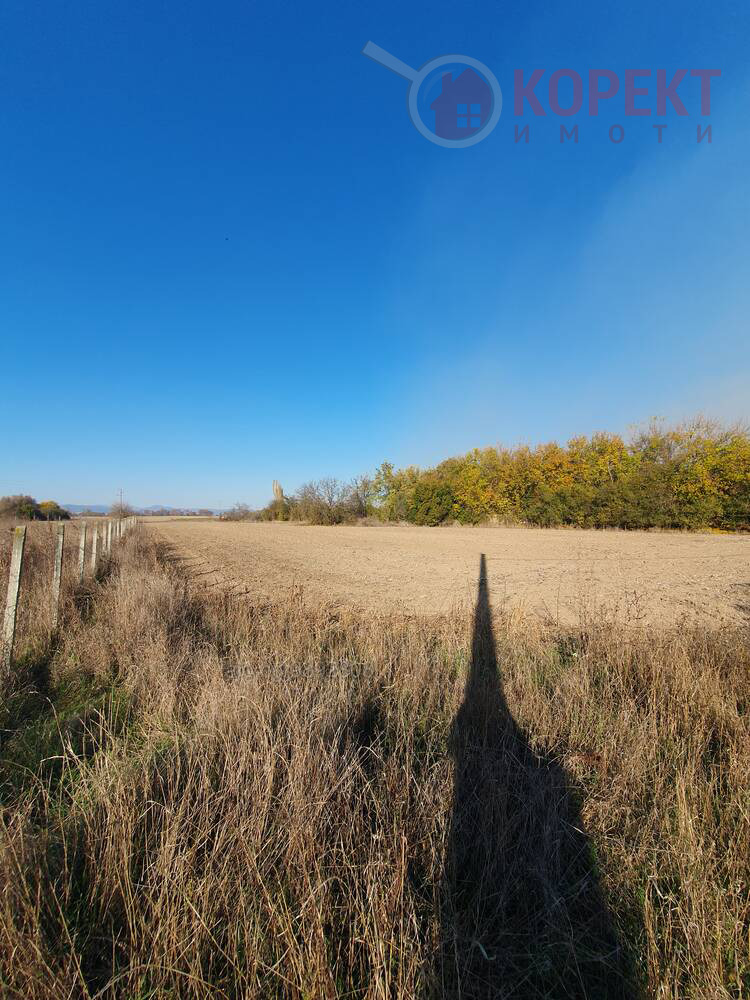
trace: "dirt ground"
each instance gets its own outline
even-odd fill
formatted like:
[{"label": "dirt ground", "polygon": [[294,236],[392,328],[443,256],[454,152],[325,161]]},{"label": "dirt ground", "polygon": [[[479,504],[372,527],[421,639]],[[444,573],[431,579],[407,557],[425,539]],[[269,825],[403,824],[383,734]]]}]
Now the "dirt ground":
[{"label": "dirt ground", "polygon": [[274,599],[301,587],[306,598],[372,611],[436,614],[470,606],[475,598],[480,554],[485,553],[493,609],[572,625],[601,612],[628,624],[671,625],[685,621],[713,627],[750,621],[750,536],[479,527],[424,528],[400,526],[320,527],[281,523],[222,522],[192,518],[145,518],[149,529],[168,541],[198,585],[231,587]]}]

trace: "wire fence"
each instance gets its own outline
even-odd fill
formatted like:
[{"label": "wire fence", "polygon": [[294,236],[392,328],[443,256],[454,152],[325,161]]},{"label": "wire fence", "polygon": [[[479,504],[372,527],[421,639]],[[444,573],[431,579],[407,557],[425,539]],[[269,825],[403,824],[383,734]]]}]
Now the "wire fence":
[{"label": "wire fence", "polygon": [[4,682],[10,674],[13,661],[14,647],[19,624],[19,598],[26,574],[33,571],[38,581],[46,576],[48,585],[34,588],[36,606],[27,609],[26,622],[31,624],[36,613],[46,618],[52,631],[57,630],[60,622],[61,595],[63,578],[67,565],[67,575],[80,587],[88,576],[95,579],[103,562],[108,561],[113,549],[136,524],[136,518],[131,516],[94,522],[83,521],[73,522],[60,521],[49,524],[46,536],[27,546],[28,525],[21,525],[14,527],[8,570],[8,582],[0,648],[0,682]]}]

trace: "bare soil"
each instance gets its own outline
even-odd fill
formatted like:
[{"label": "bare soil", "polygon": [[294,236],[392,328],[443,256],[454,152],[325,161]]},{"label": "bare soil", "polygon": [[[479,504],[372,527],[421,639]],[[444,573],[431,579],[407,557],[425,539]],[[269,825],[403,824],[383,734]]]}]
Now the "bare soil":
[{"label": "bare soil", "polygon": [[192,518],[146,518],[149,529],[174,546],[175,556],[200,586],[227,586],[274,600],[300,588],[306,598],[370,611],[433,615],[472,606],[475,598],[480,554],[485,553],[493,610],[565,624],[578,624],[603,614],[627,624],[670,626],[681,623],[718,627],[750,621],[750,537],[735,535],[478,527],[424,528],[405,526],[356,526],[322,527],[282,523],[222,522]]}]

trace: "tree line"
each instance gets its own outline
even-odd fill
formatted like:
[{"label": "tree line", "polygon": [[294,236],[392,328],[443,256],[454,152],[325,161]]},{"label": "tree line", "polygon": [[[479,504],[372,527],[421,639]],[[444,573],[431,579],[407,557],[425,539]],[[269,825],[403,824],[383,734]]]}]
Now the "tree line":
[{"label": "tree line", "polygon": [[372,474],[345,484],[329,478],[305,484],[292,497],[276,500],[257,513],[238,506],[233,515],[268,520],[297,520],[321,524],[345,523],[369,516],[385,522],[403,521],[419,525],[495,523],[635,529],[639,528],[750,530],[750,432],[744,426],[723,426],[700,418],[674,427],[654,422],[627,438],[605,432],[576,437],[562,445],[555,443],[476,449],[427,469],[410,466],[399,470],[386,461]]},{"label": "tree line", "polygon": [[34,498],[28,495],[13,495],[0,497],[0,519],[41,520],[67,520],[71,517],[70,512],[54,501],[37,502]]}]

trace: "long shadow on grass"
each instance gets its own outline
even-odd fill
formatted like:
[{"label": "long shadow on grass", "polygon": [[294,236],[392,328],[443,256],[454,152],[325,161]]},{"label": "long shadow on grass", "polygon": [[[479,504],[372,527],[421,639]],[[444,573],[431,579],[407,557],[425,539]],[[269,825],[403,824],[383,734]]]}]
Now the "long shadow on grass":
[{"label": "long shadow on grass", "polygon": [[454,798],[442,893],[442,945],[435,991],[442,997],[479,998],[631,998],[637,995],[629,980],[626,960],[599,887],[591,847],[584,833],[569,781],[563,769],[551,759],[533,751],[511,715],[504,697],[492,624],[485,559],[481,556],[471,660],[463,702],[452,729],[455,764]]}]

